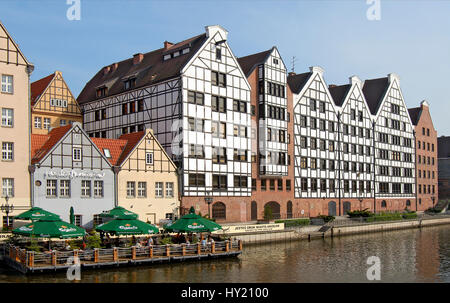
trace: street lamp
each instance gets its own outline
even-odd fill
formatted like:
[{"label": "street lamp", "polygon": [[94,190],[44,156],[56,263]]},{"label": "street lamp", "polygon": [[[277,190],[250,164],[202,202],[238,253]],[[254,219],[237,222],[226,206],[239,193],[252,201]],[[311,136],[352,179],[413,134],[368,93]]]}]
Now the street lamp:
[{"label": "street lamp", "polygon": [[[212,204],[213,198],[208,196],[204,198],[205,201],[208,205],[208,218],[211,219],[210,208],[211,202]],[[209,194],[208,192],[207,194]]]},{"label": "street lamp", "polygon": [[2,204],[0,208],[2,212],[4,212],[6,215],[6,226],[8,230],[9,228],[9,213],[13,211],[14,207],[13,205],[8,205],[9,197],[7,194],[4,198],[5,198],[6,204]]}]

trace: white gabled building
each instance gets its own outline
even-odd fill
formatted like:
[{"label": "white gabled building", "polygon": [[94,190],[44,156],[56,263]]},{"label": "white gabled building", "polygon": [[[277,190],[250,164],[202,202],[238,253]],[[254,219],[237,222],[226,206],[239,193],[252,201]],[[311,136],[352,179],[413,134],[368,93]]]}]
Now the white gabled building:
[{"label": "white gabled building", "polygon": [[[213,196],[251,196],[251,141],[250,86],[227,42],[228,32],[220,26],[207,26],[205,33],[175,44],[166,41],[163,48],[144,54],[137,54],[132,58],[104,67],[88,82],[78,98],[79,103],[83,111],[85,131],[93,137],[116,138],[123,134],[151,128],[158,140],[181,169],[180,192],[183,196],[204,196],[211,192]],[[198,205],[192,202],[198,210]]]}]

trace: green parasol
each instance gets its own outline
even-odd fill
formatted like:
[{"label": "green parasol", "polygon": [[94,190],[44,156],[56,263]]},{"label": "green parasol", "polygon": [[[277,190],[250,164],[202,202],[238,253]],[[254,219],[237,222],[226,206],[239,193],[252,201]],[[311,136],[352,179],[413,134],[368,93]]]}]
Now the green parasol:
[{"label": "green parasol", "polygon": [[105,218],[124,219],[137,219],[138,217],[138,215],[122,207],[118,206],[106,212],[101,213],[99,216]]},{"label": "green parasol", "polygon": [[169,231],[182,232],[191,232],[195,233],[200,232],[211,232],[216,231],[223,228],[220,225],[212,221],[202,217],[199,215],[195,214],[195,210],[191,206],[190,213],[182,217],[178,220],[171,224],[164,226],[165,229]]},{"label": "green parasol", "polygon": [[13,230],[13,234],[16,234],[24,236],[35,236],[43,238],[72,238],[84,236],[86,233],[84,229],[69,223],[59,220],[40,220],[20,227]]},{"label": "green parasol", "polygon": [[155,226],[141,221],[136,219],[116,219],[103,224],[96,226],[96,231],[110,233],[117,235],[129,235],[150,234],[154,234],[159,232],[159,229]]},{"label": "green parasol", "polygon": [[39,220],[49,220],[47,219],[55,220],[59,220],[61,219],[59,215],[50,212],[43,209],[39,207],[32,207],[32,208],[14,217],[14,219],[25,220],[30,220],[34,221]]}]

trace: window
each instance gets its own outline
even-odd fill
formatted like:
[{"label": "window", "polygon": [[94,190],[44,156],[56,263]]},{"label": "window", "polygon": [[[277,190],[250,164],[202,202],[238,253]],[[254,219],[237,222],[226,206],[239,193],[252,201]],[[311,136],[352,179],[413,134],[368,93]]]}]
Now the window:
[{"label": "window", "polygon": [[286,180],[286,191],[290,191],[291,189],[291,180]]},{"label": "window", "polygon": [[234,132],[234,136],[237,137],[247,137],[247,127],[242,125],[234,125],[233,128]]},{"label": "window", "polygon": [[301,191],[304,192],[308,190],[308,182],[306,181],[309,181],[305,178],[301,178]]},{"label": "window", "polygon": [[275,181],[276,180],[272,179],[270,181],[269,179],[270,189],[271,191],[275,191]]},{"label": "window", "polygon": [[277,185],[277,189],[278,191],[282,191],[283,189],[283,181],[281,178],[279,181],[278,179]]},{"label": "window", "polygon": [[189,174],[189,186],[204,187],[205,185],[205,174]]},{"label": "window", "polygon": [[130,113],[135,113],[136,111],[136,103],[134,102],[130,102],[129,105]]},{"label": "window", "polygon": [[227,188],[227,175],[213,175],[213,181],[212,186],[213,190],[226,190]]},{"label": "window", "polygon": [[300,144],[301,148],[305,148],[307,147],[307,143],[305,142],[307,142],[307,138],[305,137],[301,137],[300,140]]},{"label": "window", "polygon": [[226,74],[213,71],[211,73],[211,78],[212,84],[218,86],[222,87],[226,87]]},{"label": "window", "polygon": [[314,99],[310,99],[310,109],[311,111],[315,111],[316,109],[316,100]]},{"label": "window", "polygon": [[[145,182],[138,182],[138,186],[137,195],[138,198],[146,198],[147,196],[147,183]],[[127,197],[134,197],[135,190],[134,189],[135,183],[133,182],[127,182]]]},{"label": "window", "polygon": [[311,179],[311,191],[317,192],[317,179]]},{"label": "window", "polygon": [[256,179],[252,178],[251,189],[252,191],[256,191]]},{"label": "window", "polygon": [[94,196],[95,198],[99,198],[103,197],[103,181],[96,181],[98,180],[94,181]]},{"label": "window", "polygon": [[188,118],[189,130],[191,131],[204,132],[204,130],[205,120],[203,119]]},{"label": "window", "polygon": [[327,188],[326,183],[326,179],[320,179],[320,191],[322,192],[326,192]]},{"label": "window", "polygon": [[349,180],[344,180],[344,192],[347,193],[349,192]]},{"label": "window", "polygon": [[12,94],[13,92],[13,76],[9,75],[2,75],[1,84],[1,92],[5,93],[9,93]]},{"label": "window", "polygon": [[216,60],[221,60],[221,50],[218,46],[216,49]]},{"label": "window", "polygon": [[212,124],[212,135],[213,137],[222,138],[226,138],[226,124],[223,122],[217,122],[213,121]]},{"label": "window", "polygon": [[268,180],[261,180],[261,189],[262,191],[266,191],[267,181]]},{"label": "window", "polygon": [[317,122],[316,118],[310,117],[310,128],[315,129],[317,128]]},{"label": "window", "polygon": [[135,182],[131,181],[127,181],[127,197],[130,198],[136,197],[135,196]]},{"label": "window", "polygon": [[13,126],[13,109],[2,108],[2,126],[11,127]]},{"label": "window", "polygon": [[170,197],[170,198],[174,197],[174,183],[172,182],[166,182],[166,197]]},{"label": "window", "polygon": [[310,160],[310,168],[313,169],[317,169],[317,160],[318,159],[312,158]]},{"label": "window", "polygon": [[82,225],[82,215],[74,215],[74,224],[79,227],[83,226]]},{"label": "window", "polygon": [[307,117],[302,115],[300,117],[300,126],[302,127],[306,127],[307,125]]},{"label": "window", "polygon": [[247,188],[248,185],[247,178],[248,180],[247,176],[236,176],[235,174],[234,179],[234,187],[237,188]]},{"label": "window", "polygon": [[67,125],[67,121],[65,119],[61,119],[60,122],[60,126],[64,126]]},{"label": "window", "polygon": [[218,147],[213,147],[212,154],[212,162],[214,163],[225,164],[227,160],[226,153],[226,148]]},{"label": "window", "polygon": [[[60,188],[59,186],[60,192],[60,197],[65,198],[69,198],[70,196],[70,180],[60,180]],[[47,187],[47,191],[48,193],[48,189]],[[55,186],[56,188],[56,183]]]},{"label": "window", "polygon": [[105,87],[100,87],[102,88],[98,88],[97,91],[97,98],[103,97],[106,96],[107,92],[107,88]]},{"label": "window", "polygon": [[319,122],[319,128],[321,131],[325,131],[326,130],[325,121],[325,120],[320,119]]},{"label": "window", "polygon": [[41,117],[35,117],[34,120],[34,127],[37,128],[41,129],[42,127],[42,121]]},{"label": "window", "polygon": [[335,192],[335,181],[334,179],[330,179],[329,182],[329,191],[331,192]]},{"label": "window", "polygon": [[319,110],[321,113],[325,113],[325,102],[321,101],[319,103]]},{"label": "window", "polygon": [[363,120],[363,112],[361,111],[358,112],[359,121],[362,122]]},{"label": "window", "polygon": [[153,165],[153,152],[146,152],[146,165]]},{"label": "window", "polygon": [[389,183],[381,182],[380,184],[379,182],[380,192],[381,193],[389,193]]},{"label": "window", "polygon": [[233,100],[233,111],[235,111],[245,113],[247,112],[247,103],[243,101],[237,100]]},{"label": "window", "polygon": [[226,111],[226,98],[217,96],[212,96],[211,106],[213,111],[225,113]]},{"label": "window", "polygon": [[44,118],[44,125],[43,123],[44,129],[50,129],[51,121],[51,119],[49,118]]},{"label": "window", "polygon": [[99,214],[94,214],[93,218],[93,222],[94,228],[99,225],[103,223],[103,221],[102,216],[101,218]]},{"label": "window", "polygon": [[243,162],[247,162],[247,150],[241,149],[234,149],[234,155],[233,160],[236,161]]},{"label": "window", "polygon": [[194,158],[200,159],[204,159],[205,155],[204,149],[204,145],[190,144],[189,147],[189,157]]},{"label": "window", "polygon": [[81,161],[82,154],[81,153],[81,148],[73,148],[73,161]]},{"label": "window", "polygon": [[204,105],[204,94],[199,92],[192,91],[188,91],[188,102],[194,104],[200,105]]},{"label": "window", "polygon": [[47,180],[46,195],[48,198],[52,198],[57,197],[57,180]]},{"label": "window", "polygon": [[130,78],[132,79],[128,79],[124,81],[124,89],[126,90],[134,88],[136,84],[136,78]]},{"label": "window", "polygon": [[356,111],[353,109],[351,109],[351,120],[355,120],[356,118]]},{"label": "window", "polygon": [[7,161],[12,161],[14,157],[13,156],[14,143],[8,142],[2,142],[2,160]]},{"label": "window", "polygon": [[399,183],[393,183],[392,186],[392,193],[396,194],[400,194],[401,192],[401,184]]},{"label": "window", "polygon": [[163,182],[155,182],[155,198],[163,198]]},{"label": "window", "polygon": [[330,132],[335,132],[335,125],[333,121],[329,121],[328,124],[328,128]]},{"label": "window", "polygon": [[91,181],[89,180],[82,180],[81,183],[81,196],[82,198],[86,198],[91,197]]}]

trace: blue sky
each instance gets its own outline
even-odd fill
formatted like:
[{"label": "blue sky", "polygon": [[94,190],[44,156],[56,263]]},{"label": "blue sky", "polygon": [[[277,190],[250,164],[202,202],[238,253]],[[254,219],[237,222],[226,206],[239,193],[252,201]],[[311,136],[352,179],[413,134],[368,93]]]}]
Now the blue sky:
[{"label": "blue sky", "polygon": [[349,76],[356,75],[363,79],[383,77],[392,72],[400,75],[402,91],[408,107],[417,107],[424,98],[430,103],[432,116],[439,135],[450,135],[449,110],[447,89],[450,69],[450,1],[426,0],[421,1],[399,0],[381,0],[381,19],[377,21],[368,21],[366,13],[371,6],[364,0],[304,0],[235,0],[221,1],[205,0],[197,1],[91,0],[81,0],[81,21],[69,21],[65,15],[69,7],[65,0],[46,0],[36,1],[14,0],[1,0],[0,5],[0,19],[20,46],[25,55],[35,66],[31,81],[37,80],[57,70],[61,71],[76,97],[84,85],[101,67],[130,57],[136,52],[146,52],[162,47],[164,41],[177,42],[204,32],[204,25],[220,24],[229,31],[228,42],[236,56],[240,57],[277,46],[287,66],[291,69],[292,56],[296,56],[295,73],[308,71],[309,66],[318,65],[325,69],[324,77],[328,84],[347,84]]}]

